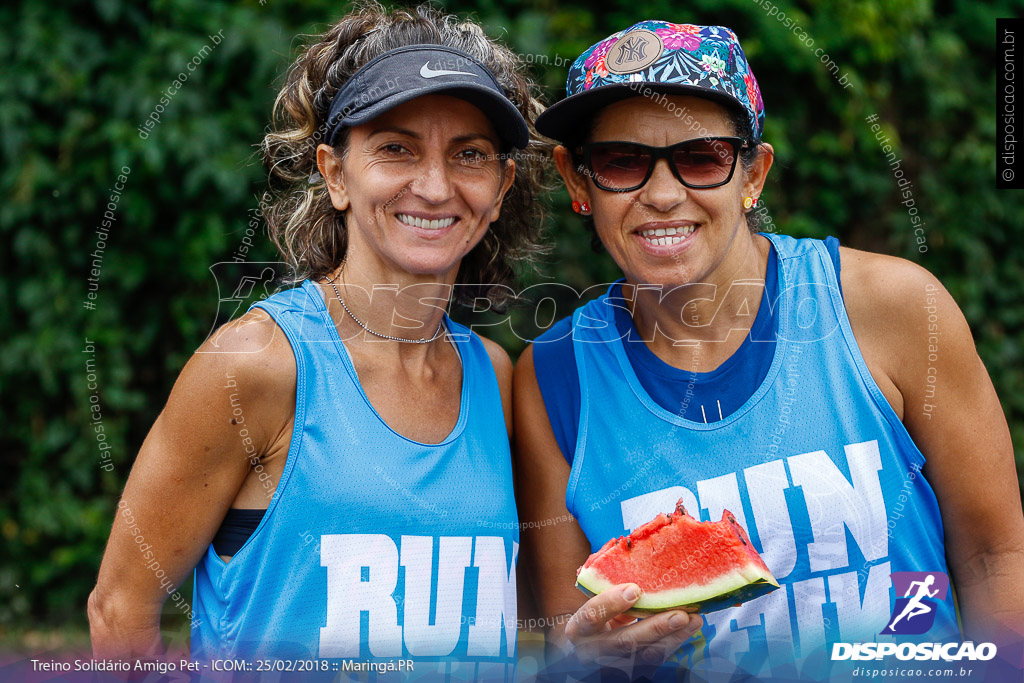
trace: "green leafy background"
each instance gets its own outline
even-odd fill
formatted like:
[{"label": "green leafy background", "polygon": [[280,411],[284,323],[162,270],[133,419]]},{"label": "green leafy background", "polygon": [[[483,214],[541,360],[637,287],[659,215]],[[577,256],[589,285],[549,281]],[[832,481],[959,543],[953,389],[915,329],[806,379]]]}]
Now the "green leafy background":
[{"label": "green leafy background", "polygon": [[[265,182],[255,145],[261,140],[281,78],[304,34],[322,31],[344,8],[329,2],[155,0],[34,3],[27,0],[0,8],[0,51],[6,74],[0,81],[0,172],[4,270],[0,277],[0,321],[5,347],[0,359],[0,400],[2,407],[0,502],[0,639],[13,649],[86,645],[85,599],[93,583],[119,492],[136,452],[184,363],[218,319],[218,292],[209,267],[234,256]],[[643,18],[728,25],[739,35],[760,82],[768,110],[765,137],[777,150],[776,164],[764,196],[777,230],[798,236],[837,235],[845,245],[907,257],[936,272],[961,306],[1003,403],[1018,454],[1024,446],[1024,372],[1021,365],[1024,264],[1019,212],[1023,192],[995,190],[995,18],[1022,14],[1020,2],[852,0],[803,0],[780,7],[840,66],[835,77],[793,32],[755,0],[691,0],[682,11],[678,2],[639,0],[604,2],[446,2],[445,7],[474,17],[525,57],[550,102],[561,97],[568,62],[592,43]],[[551,258],[533,281],[559,281],[579,289],[617,277],[611,261],[588,250],[589,238],[560,187],[552,195],[548,234],[557,239]],[[920,254],[893,178],[865,117],[876,113],[900,155],[926,226],[928,253]],[[120,167],[131,169],[107,242],[95,311],[82,308],[96,232]],[[91,423],[85,363],[85,338],[93,341],[104,432],[111,446],[113,471],[103,472]],[[223,36],[171,101],[147,140],[136,132],[178,73],[220,30]],[[258,234],[249,261],[277,260],[264,235]],[[524,345],[507,326],[492,333],[515,356]],[[168,630],[183,634],[183,619],[170,607]]]}]

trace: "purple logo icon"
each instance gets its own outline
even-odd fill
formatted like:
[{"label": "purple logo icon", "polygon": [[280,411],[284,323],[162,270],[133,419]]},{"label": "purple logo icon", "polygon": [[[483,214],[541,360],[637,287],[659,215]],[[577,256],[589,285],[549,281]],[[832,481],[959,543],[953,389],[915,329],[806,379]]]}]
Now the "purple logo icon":
[{"label": "purple logo icon", "polygon": [[947,574],[940,572],[892,572],[891,577],[896,595],[895,604],[889,622],[880,634],[893,635],[919,635],[928,631],[934,623],[938,602],[947,600],[949,581]]}]

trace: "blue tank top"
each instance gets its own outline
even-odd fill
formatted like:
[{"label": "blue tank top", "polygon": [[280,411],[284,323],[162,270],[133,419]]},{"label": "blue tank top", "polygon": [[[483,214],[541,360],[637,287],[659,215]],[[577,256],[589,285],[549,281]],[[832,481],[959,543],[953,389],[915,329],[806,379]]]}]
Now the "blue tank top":
[{"label": "blue tank top", "polygon": [[294,352],[297,371],[295,422],[285,467],[266,514],[252,536],[227,564],[210,547],[195,571],[194,609],[198,623],[192,630],[193,658],[321,658],[339,660],[326,678],[372,664],[413,660],[412,677],[513,680],[516,650],[516,564],[519,537],[508,440],[498,384],[487,352],[478,336],[445,316],[444,320],[462,361],[461,401],[458,422],[441,444],[422,444],[396,433],[381,419],[367,398],[318,287],[307,279],[301,286],[278,293],[254,305],[266,310],[283,330]]},{"label": "blue tank top", "polygon": [[[739,607],[705,614],[705,625],[669,665],[703,673],[737,672],[758,678],[777,677],[824,680],[830,675],[832,643],[904,640],[957,641],[959,636],[952,599],[937,603],[934,626],[921,636],[879,636],[889,621],[895,597],[890,572],[917,571],[946,572],[942,524],[935,495],[920,472],[925,460],[869,373],[849,325],[832,262],[822,241],[768,234],[777,251],[780,295],[774,305],[780,323],[773,361],[764,380],[732,415],[711,424],[688,420],[658,405],[643,388],[615,332],[613,309],[604,296],[577,310],[573,317],[573,340],[582,400],[575,453],[565,503],[584,531],[594,551],[682,501],[688,511],[702,520],[718,521],[726,508],[736,516],[782,587]],[[849,663],[836,662],[833,674]]]},{"label": "blue tank top", "polygon": [[[776,321],[770,310],[778,295],[777,262],[774,248],[770,246],[761,304],[747,336],[734,354],[717,368],[708,372],[697,372],[669,365],[654,354],[639,336],[629,313],[625,307],[615,306],[615,323],[628,357],[644,390],[662,407],[695,421],[711,422],[723,419],[745,403],[766,376],[774,355]],[[579,418],[580,397],[571,329],[572,315],[559,321],[533,341],[533,357],[535,373],[555,439],[567,461],[571,466]],[[835,237],[827,237],[824,242],[838,274],[840,269],[839,242]],[[721,306],[728,306],[731,290],[721,298]],[[743,281],[736,284],[737,289],[756,283]],[[622,294],[612,289],[612,299]]]}]

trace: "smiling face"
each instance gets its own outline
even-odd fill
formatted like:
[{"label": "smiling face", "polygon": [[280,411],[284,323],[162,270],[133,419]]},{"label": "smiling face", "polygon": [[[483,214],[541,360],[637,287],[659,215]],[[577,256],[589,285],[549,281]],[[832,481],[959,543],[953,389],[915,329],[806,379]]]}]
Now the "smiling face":
[{"label": "smiling face", "polygon": [[410,274],[453,282],[461,260],[481,240],[491,222],[498,218],[502,199],[515,177],[514,161],[499,159],[499,138],[488,118],[474,104],[446,95],[426,95],[393,108],[368,123],[349,129],[347,152],[341,160],[327,144],[318,147],[318,162],[335,208],[345,212],[348,237],[347,267],[379,276]]},{"label": "smiling face", "polygon": [[[770,164],[770,155],[762,153],[751,171],[746,173],[738,159],[731,182],[711,189],[688,189],[677,180],[665,159],[659,159],[646,185],[629,192],[610,192],[599,189],[592,180],[577,173],[566,149],[556,151],[556,161],[574,200],[589,203],[599,237],[630,283],[654,283],[671,286],[700,282],[718,282],[734,275],[752,243],[746,223],[742,199],[759,196]],[[667,96],[673,107],[645,97],[632,97],[606,106],[595,120],[588,142],[617,141],[635,142],[654,147],[664,147],[705,135],[712,137],[737,136],[727,110],[708,99],[684,96]]]}]

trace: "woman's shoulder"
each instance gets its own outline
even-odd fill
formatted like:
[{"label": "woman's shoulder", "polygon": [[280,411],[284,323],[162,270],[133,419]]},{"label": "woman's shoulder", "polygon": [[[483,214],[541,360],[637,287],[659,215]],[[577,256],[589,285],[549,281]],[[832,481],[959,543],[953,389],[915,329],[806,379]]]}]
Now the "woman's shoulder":
[{"label": "woman's shoulder", "polygon": [[572,315],[561,319],[533,340],[521,357],[520,362],[527,361],[528,365],[524,369],[531,369],[533,377],[546,401],[553,404],[563,400],[568,400],[569,392],[579,393],[574,347],[573,342]]},{"label": "woman's shoulder", "polygon": [[479,338],[488,356],[497,376],[499,383],[503,388],[511,382],[513,367],[511,359],[507,351],[498,343],[488,338],[478,334],[474,333]]},{"label": "woman's shoulder", "polygon": [[241,317],[222,326],[201,345],[189,359],[176,380],[157,423],[165,428],[159,433],[174,434],[171,449],[185,457],[194,456],[198,462],[214,462],[234,455],[238,441],[239,425],[244,420],[251,439],[261,453],[293,418],[296,394],[296,368],[289,344],[266,311],[254,309]]},{"label": "woman's shoulder", "polygon": [[972,334],[957,303],[935,275],[923,267],[906,259],[849,248],[841,248],[844,301],[852,330],[872,373],[881,369],[888,379],[905,394],[924,384],[922,379],[927,368],[929,341],[940,327],[943,340],[947,347],[973,350]]},{"label": "woman's shoulder", "polygon": [[846,294],[848,308],[852,307],[863,313],[915,313],[923,304],[925,293],[941,289],[945,291],[938,279],[924,267],[903,258],[845,247],[840,247],[843,289]]},{"label": "woman's shoulder", "polygon": [[244,315],[223,325],[198,348],[188,364],[194,364],[215,383],[222,378],[233,379],[240,388],[244,386],[244,392],[262,400],[274,400],[280,397],[294,398],[296,383],[296,364],[291,346],[284,332],[266,310],[254,307]]},{"label": "woman's shoulder", "polygon": [[[971,336],[958,304],[936,276],[922,266],[902,258],[842,247],[842,281],[848,315],[856,334],[858,325],[867,332],[894,344],[926,334],[939,318],[947,324],[942,335]],[[899,344],[905,351],[917,353],[919,349],[915,345]]]}]

